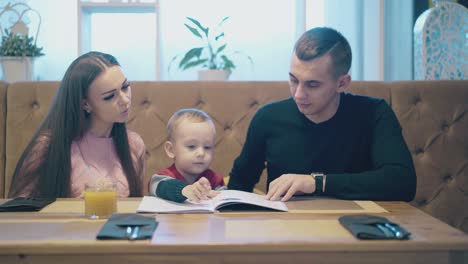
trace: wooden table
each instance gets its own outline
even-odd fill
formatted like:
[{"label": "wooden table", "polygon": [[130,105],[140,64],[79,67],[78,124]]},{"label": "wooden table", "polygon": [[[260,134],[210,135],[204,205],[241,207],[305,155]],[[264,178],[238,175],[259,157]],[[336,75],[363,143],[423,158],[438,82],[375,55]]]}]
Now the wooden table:
[{"label": "wooden table", "polygon": [[[377,202],[389,212],[378,214],[400,224],[413,234],[409,241],[361,241],[356,239],[340,225],[337,220],[343,213],[281,213],[269,212],[198,214],[172,214],[156,215],[159,225],[152,244],[150,240],[142,241],[98,241],[94,238],[105,221],[85,219],[82,212],[82,201],[61,199],[69,205],[47,212],[29,213],[0,213],[0,263],[87,263],[113,264],[118,263],[265,263],[362,263],[399,263],[468,263],[468,235],[432,217],[404,202]],[[140,200],[135,198],[119,201],[119,212],[135,212]],[[300,202],[287,202],[290,209],[304,205],[304,201]]]}]

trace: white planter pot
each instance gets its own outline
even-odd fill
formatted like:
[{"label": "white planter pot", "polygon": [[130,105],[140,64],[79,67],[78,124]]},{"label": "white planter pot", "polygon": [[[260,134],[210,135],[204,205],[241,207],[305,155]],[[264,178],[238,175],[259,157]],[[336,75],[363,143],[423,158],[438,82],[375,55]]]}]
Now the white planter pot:
[{"label": "white planter pot", "polygon": [[10,83],[21,81],[29,81],[33,80],[33,69],[34,57],[0,57],[1,67],[2,65],[3,80]]},{"label": "white planter pot", "polygon": [[230,72],[225,70],[199,70],[198,73],[198,79],[202,81],[224,81],[228,79],[230,74]]}]

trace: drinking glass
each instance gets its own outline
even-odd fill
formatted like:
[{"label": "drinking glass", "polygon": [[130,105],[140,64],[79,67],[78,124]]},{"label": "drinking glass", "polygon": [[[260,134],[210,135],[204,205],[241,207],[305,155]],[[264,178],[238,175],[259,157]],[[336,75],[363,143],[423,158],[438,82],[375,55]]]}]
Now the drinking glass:
[{"label": "drinking glass", "polygon": [[105,219],[109,217],[113,214],[117,212],[117,192],[116,183],[110,183],[92,184],[86,184],[84,194],[85,216],[91,219]]}]

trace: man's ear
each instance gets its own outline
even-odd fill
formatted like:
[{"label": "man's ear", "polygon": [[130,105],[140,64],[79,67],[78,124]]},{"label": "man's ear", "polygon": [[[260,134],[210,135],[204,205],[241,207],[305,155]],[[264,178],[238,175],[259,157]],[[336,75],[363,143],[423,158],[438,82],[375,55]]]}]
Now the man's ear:
[{"label": "man's ear", "polygon": [[340,92],[344,92],[349,86],[351,82],[351,76],[348,74],[346,74],[339,77],[338,83],[338,87],[337,91]]},{"label": "man's ear", "polygon": [[175,158],[174,147],[173,143],[169,140],[164,143],[164,149],[166,153],[166,154],[169,158],[173,159]]}]

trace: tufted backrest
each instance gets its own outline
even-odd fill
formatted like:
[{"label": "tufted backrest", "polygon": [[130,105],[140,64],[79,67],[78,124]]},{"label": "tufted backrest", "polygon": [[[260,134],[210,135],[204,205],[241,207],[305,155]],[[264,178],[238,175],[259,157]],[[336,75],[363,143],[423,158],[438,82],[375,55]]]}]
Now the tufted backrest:
[{"label": "tufted backrest", "polygon": [[[287,98],[289,94],[286,83],[282,82],[137,82],[132,82],[132,109],[127,127],[142,135],[147,151],[145,183],[156,170],[167,167],[172,162],[166,156],[162,146],[167,138],[165,128],[167,121],[174,112],[180,108],[195,107],[204,110],[213,118],[217,132],[217,141],[212,169],[227,175],[234,159],[240,152],[250,120],[259,106],[271,101]],[[8,111],[6,129],[7,142],[6,147],[5,196],[11,183],[11,178],[18,160],[36,129],[45,116],[60,82],[20,82],[11,84],[8,91]],[[261,188],[265,189],[263,183]]]},{"label": "tufted backrest", "polygon": [[468,233],[468,81],[414,81],[412,82],[397,82],[391,83],[391,99],[392,107],[396,113],[403,128],[403,133],[413,157],[417,176],[417,192],[413,204],[434,216]]},{"label": "tufted backrest", "polygon": [[[139,82],[132,84],[133,94],[133,108],[128,127],[139,133],[144,139],[148,155],[146,166],[147,181],[155,171],[166,167],[171,164],[171,160],[166,156],[162,145],[167,139],[165,128],[167,122],[173,113],[179,109],[192,107],[202,109],[212,117],[217,131],[217,140],[212,168],[225,175],[229,174],[233,161],[240,152],[244,141],[246,132],[251,119],[259,106],[271,101],[287,98],[289,94],[286,83],[282,82]],[[261,185],[264,190],[264,181]]]},{"label": "tufted backrest", "polygon": [[[383,98],[392,106],[403,128],[403,133],[413,157],[418,178],[417,193],[413,204],[434,216],[468,233],[468,81],[404,81],[402,82],[353,82],[350,88],[351,92]],[[258,107],[269,102],[289,97],[287,82],[194,82],[132,82],[132,110],[129,121],[128,127],[143,136],[147,149],[147,157],[145,179],[146,183],[154,171],[168,166],[171,162],[166,156],[162,147],[166,139],[165,126],[171,115],[180,108],[195,107],[206,111],[214,120],[217,131],[217,142],[212,169],[227,175],[244,142],[247,129],[251,119]],[[7,97],[5,185],[5,195],[10,184],[11,177],[19,157],[46,113],[58,86],[59,82],[23,82],[11,84],[8,88]],[[256,187],[265,190],[264,178]],[[0,100],[2,100],[2,88],[0,84]]]},{"label": "tufted backrest", "polygon": [[4,196],[4,190],[3,186],[5,186],[5,178],[4,174],[5,170],[5,139],[6,107],[6,103],[7,83],[3,82],[0,82],[0,198]]},{"label": "tufted backrest", "polygon": [[11,183],[11,178],[16,166],[17,161],[26,147],[34,133],[47,113],[49,107],[59,84],[58,82],[22,82],[9,85],[7,93],[6,138],[6,142],[5,149],[6,153],[5,172],[5,196],[7,196],[9,187]]}]

